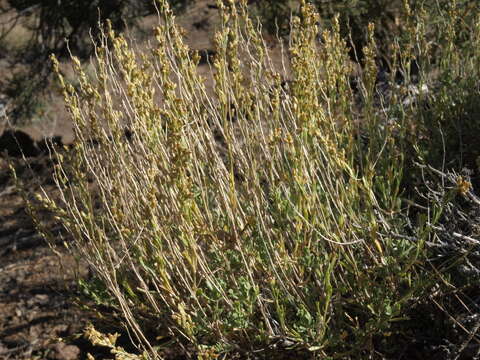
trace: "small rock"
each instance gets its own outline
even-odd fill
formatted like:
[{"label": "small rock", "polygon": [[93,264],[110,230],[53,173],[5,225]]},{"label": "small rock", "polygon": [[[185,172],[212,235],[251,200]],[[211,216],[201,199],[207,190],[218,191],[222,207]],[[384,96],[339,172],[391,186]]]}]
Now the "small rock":
[{"label": "small rock", "polygon": [[45,294],[38,294],[36,295],[35,296],[35,300],[37,304],[42,305],[46,305],[49,301],[49,296]]},{"label": "small rock", "polygon": [[60,342],[53,345],[54,354],[51,355],[53,355],[52,359],[57,360],[74,360],[78,359],[80,354],[80,350],[77,346],[73,345],[69,345]]},{"label": "small rock", "polygon": [[9,291],[9,295],[13,296],[18,294],[19,293],[19,289],[17,288],[15,288]]},{"label": "small rock", "polygon": [[35,305],[46,305],[49,301],[49,296],[45,294],[38,294],[27,300],[27,304],[29,307],[33,307]]},{"label": "small rock", "polygon": [[69,328],[68,325],[64,324],[59,324],[61,325],[56,325],[53,329],[54,332],[59,336],[63,336],[63,334],[67,333]]}]

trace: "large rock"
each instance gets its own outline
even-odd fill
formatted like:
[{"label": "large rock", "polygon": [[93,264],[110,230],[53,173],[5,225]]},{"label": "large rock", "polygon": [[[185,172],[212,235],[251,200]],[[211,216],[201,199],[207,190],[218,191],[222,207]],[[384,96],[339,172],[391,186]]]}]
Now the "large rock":
[{"label": "large rock", "polygon": [[37,141],[24,131],[8,129],[4,131],[0,138],[0,157],[5,154],[11,157],[34,157],[43,154],[48,154],[52,149],[54,147],[63,146],[62,137],[58,136],[50,137]]},{"label": "large rock", "polygon": [[26,133],[22,131],[18,130],[6,130],[0,137],[0,153],[6,153],[12,157],[20,157],[23,155],[26,157],[38,156],[40,154],[40,150],[37,145],[35,141]]}]

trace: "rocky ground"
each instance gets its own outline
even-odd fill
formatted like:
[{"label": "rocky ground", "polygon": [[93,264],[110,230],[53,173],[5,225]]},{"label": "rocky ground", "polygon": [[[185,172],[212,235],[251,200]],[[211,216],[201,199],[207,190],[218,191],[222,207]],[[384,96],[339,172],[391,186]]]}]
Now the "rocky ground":
[{"label": "rocky ground", "polygon": [[[77,336],[92,316],[92,314],[75,306],[75,299],[80,295],[75,280],[75,273],[80,268],[73,257],[65,253],[61,246],[56,249],[58,256],[49,247],[45,241],[35,229],[33,222],[26,212],[25,205],[21,195],[16,188],[6,158],[0,158],[0,343],[0,359],[54,359],[63,360],[79,358],[91,349],[85,348],[83,339]],[[29,190],[35,191],[42,185],[53,192],[51,169],[52,161],[45,155],[27,159],[27,163],[18,158],[11,159],[12,164]],[[51,220],[46,223],[62,239],[59,226]],[[65,343],[59,338],[66,338]]]},{"label": "rocky ground", "polygon": [[[93,311],[90,302],[85,297],[77,281],[80,275],[84,278],[89,275],[86,265],[68,253],[64,245],[70,241],[60,225],[47,214],[40,214],[43,224],[55,235],[54,242],[49,244],[37,231],[31,218],[27,213],[23,196],[32,196],[42,188],[55,197],[56,191],[52,176],[52,168],[55,162],[48,153],[40,150],[36,155],[25,159],[20,157],[6,158],[3,153],[0,157],[0,360],[46,359],[67,360],[86,359],[89,353],[96,359],[113,359],[108,348],[93,345],[82,335],[85,328],[90,322],[107,334],[123,331],[108,324],[109,310],[101,315]],[[19,180],[27,193],[23,195],[18,189],[10,167],[14,168]],[[119,340],[124,348],[134,351],[125,334]],[[5,134],[0,139],[0,146],[5,144]]]}]

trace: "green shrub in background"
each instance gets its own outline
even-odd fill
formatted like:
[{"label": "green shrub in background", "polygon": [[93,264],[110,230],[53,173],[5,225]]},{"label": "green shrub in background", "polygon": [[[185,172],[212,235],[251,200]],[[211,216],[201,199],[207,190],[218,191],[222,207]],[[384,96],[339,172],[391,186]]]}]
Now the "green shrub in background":
[{"label": "green shrub in background", "polygon": [[[382,41],[389,39],[391,40],[399,34],[398,27],[404,23],[405,19],[405,14],[403,10],[403,0],[357,0],[353,1],[347,0],[336,0],[332,1],[314,0],[310,2],[317,7],[320,17],[319,25],[323,28],[330,28],[335,14],[339,14],[340,32],[344,38],[350,38],[357,52],[359,57],[361,57],[362,48],[366,45],[367,39],[366,27],[370,23],[375,23],[375,33],[378,44],[382,46]],[[300,2],[295,0],[263,1],[253,1],[255,9],[260,21],[270,33],[276,33],[278,29],[281,35],[286,35],[290,30],[289,25],[291,13],[298,15],[298,6]],[[352,49],[351,57],[355,56]]]},{"label": "green shrub in background", "polygon": [[[11,17],[13,21],[3,24],[0,30],[0,41],[8,36],[11,31],[16,31],[15,25],[23,23],[27,27],[25,44],[16,49],[5,53],[10,60],[23,65],[24,69],[13,78],[0,92],[5,93],[11,100],[12,110],[9,115],[11,122],[18,126],[33,123],[35,118],[45,118],[39,113],[39,108],[48,106],[44,97],[48,98],[48,93],[52,92],[48,85],[50,80],[51,68],[48,58],[52,53],[61,58],[67,58],[72,54],[86,60],[93,50],[92,41],[99,33],[98,25],[108,19],[115,30],[120,32],[129,26],[134,26],[138,20],[145,16],[156,13],[154,1],[120,0],[99,1],[81,0],[54,1],[50,0],[8,0],[0,7],[0,12]],[[192,0],[170,0],[171,6],[177,11],[183,11]]]},{"label": "green shrub in background", "polygon": [[[443,26],[451,8],[454,8],[457,16],[457,22],[452,24],[459,32],[458,42],[469,38],[470,27],[475,21],[475,17],[479,10],[478,2],[467,0],[459,0],[455,1],[445,0],[314,0],[310,2],[317,7],[320,17],[319,24],[321,28],[330,28],[335,15],[339,14],[340,32],[343,38],[349,39],[350,53],[352,58],[362,58],[362,51],[367,42],[367,25],[372,22],[375,26],[375,38],[377,42],[378,52],[377,56],[383,60],[388,61],[389,46],[393,41],[406,35],[409,30],[410,15],[425,12],[429,14],[429,24]],[[288,35],[290,15],[298,13],[298,0],[281,0],[275,1],[259,0],[252,3],[256,14],[269,32],[275,34],[278,30],[281,35]],[[412,10],[407,12],[406,5]]]},{"label": "green shrub in background", "polygon": [[[30,41],[30,49],[48,56],[53,52],[58,56],[70,56],[66,46],[77,56],[84,57],[88,55],[91,47],[90,31],[97,32],[99,23],[103,23],[108,18],[115,30],[122,31],[126,26],[131,25],[140,17],[155,13],[154,2],[130,0],[89,1],[63,1],[59,2],[47,0],[7,0],[9,7],[16,10],[20,17],[34,16],[36,20],[31,23],[32,35]],[[172,7],[180,10],[186,6],[189,0],[171,0]]]},{"label": "green shrub in background", "polygon": [[[455,249],[453,240],[466,236],[474,240],[475,233],[464,234],[466,222],[475,230],[475,215],[452,230],[441,221],[462,212],[462,199],[478,205],[467,178],[429,168],[428,158],[437,159],[438,143],[424,140],[431,122],[450,127],[456,114],[458,92],[436,91],[447,84],[441,80],[450,73],[464,80],[463,68],[478,76],[478,22],[468,35],[455,30],[460,19],[453,3],[446,19],[432,28],[428,11],[413,12],[405,3],[408,32],[391,44],[390,61],[392,70],[379,87],[375,27],[369,24],[361,72],[355,76],[356,90],[352,89],[352,68],[346,41],[342,38],[339,20],[332,20],[332,27],[319,35],[318,16],[311,6],[303,4],[298,17],[292,18],[288,52],[294,78],[286,86],[278,70],[272,67],[265,44],[247,15],[245,5],[219,4],[223,24],[215,37],[217,54],[214,61],[215,96],[208,96],[202,78],[195,72],[198,59],[184,44],[166,2],[161,2],[162,24],[156,30],[158,44],[142,55],[135,52],[122,37],[110,30],[97,50],[97,78],[87,78],[78,59],[73,59],[81,86],[76,90],[60,77],[76,134],[75,149],[59,156],[55,177],[62,201],[39,195],[41,206],[55,213],[73,237],[73,248],[92,268],[98,281],[87,291],[100,303],[114,309],[147,358],[161,358],[163,337],[172,337],[175,344],[190,347],[202,359],[245,354],[293,351],[323,358],[364,358],[380,353],[387,357],[399,353],[420,326],[439,347],[450,325],[444,312],[434,333],[429,322],[411,324],[408,320],[433,311],[437,304],[447,312],[449,293],[458,283],[447,270],[471,260],[471,247]],[[103,339],[90,328],[90,340],[116,347],[111,337]],[[409,78],[412,59],[419,64],[418,80]],[[472,84],[451,80],[450,86],[465,90]],[[463,288],[475,291],[467,280],[454,295],[461,298]],[[430,255],[442,253],[442,262],[429,262]],[[396,73],[406,74],[398,84]],[[462,299],[474,311],[474,302]],[[461,56],[470,50],[471,58]],[[35,217],[35,204],[29,206]]]}]

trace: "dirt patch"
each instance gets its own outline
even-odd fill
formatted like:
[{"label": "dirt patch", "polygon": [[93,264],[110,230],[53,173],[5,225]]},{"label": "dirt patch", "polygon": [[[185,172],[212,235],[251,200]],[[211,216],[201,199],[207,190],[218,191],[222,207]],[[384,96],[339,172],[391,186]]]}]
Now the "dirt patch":
[{"label": "dirt patch", "polygon": [[[94,319],[93,314],[76,306],[76,300],[80,294],[76,281],[77,272],[85,274],[87,270],[82,266],[59,245],[56,250],[57,255],[48,246],[46,242],[36,230],[32,221],[26,212],[25,205],[21,195],[16,189],[6,159],[0,158],[0,348],[0,359],[61,359],[65,360],[85,358],[87,352],[95,353],[95,349],[84,342],[80,335],[87,322]],[[42,185],[51,193],[55,193],[51,177],[53,161],[45,155],[26,161],[12,158],[12,164],[28,189],[35,193]],[[52,220],[47,220],[46,225],[58,236],[59,242],[68,240],[61,231],[61,227]]]}]

